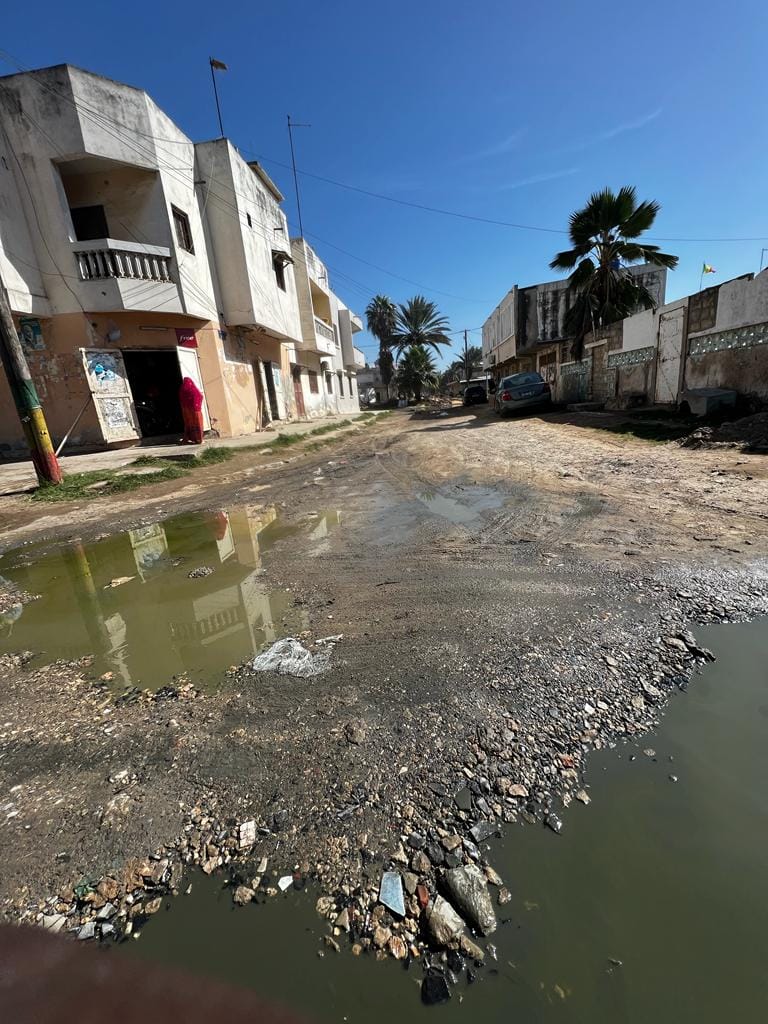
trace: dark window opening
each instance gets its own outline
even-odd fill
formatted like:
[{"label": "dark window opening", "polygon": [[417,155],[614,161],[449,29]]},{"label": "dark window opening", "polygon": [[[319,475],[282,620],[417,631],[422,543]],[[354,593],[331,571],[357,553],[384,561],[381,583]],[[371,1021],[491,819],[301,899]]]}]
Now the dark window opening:
[{"label": "dark window opening", "polygon": [[246,213],[248,227],[252,227],[252,219],[250,213]]},{"label": "dark window opening", "polygon": [[278,257],[273,257],[273,263],[274,271],[277,285],[281,290],[286,291],[285,270],[285,263]]},{"label": "dark window opening", "polygon": [[328,394],[333,394],[333,376],[331,372],[326,372],[325,376],[326,380],[326,389]]},{"label": "dark window opening", "polygon": [[341,371],[337,371],[338,385],[339,392],[339,396],[343,398],[344,397],[343,376]]},{"label": "dark window opening", "polygon": [[311,393],[315,394],[319,394],[318,374],[312,370],[308,370],[309,388]]},{"label": "dark window opening", "polygon": [[179,399],[179,390],[182,380],[177,354],[175,350],[160,349],[151,351],[135,350],[123,350],[124,363],[134,402],[141,433],[143,437],[179,435],[183,429],[183,421]]},{"label": "dark window opening", "polygon": [[194,250],[189,219],[187,215],[175,207],[172,207],[172,212],[177,243],[179,247],[190,253],[194,253]]},{"label": "dark window opening", "polygon": [[109,234],[107,222],[103,205],[95,205],[70,209],[76,240],[83,241],[108,238]]}]

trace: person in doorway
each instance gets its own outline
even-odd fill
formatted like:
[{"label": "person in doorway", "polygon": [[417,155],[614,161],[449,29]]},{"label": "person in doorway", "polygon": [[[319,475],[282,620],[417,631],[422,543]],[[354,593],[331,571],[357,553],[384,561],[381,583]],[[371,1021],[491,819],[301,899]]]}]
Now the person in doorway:
[{"label": "person in doorway", "polygon": [[199,444],[203,443],[203,418],[202,414],[203,394],[190,377],[184,377],[179,392],[179,396],[184,426],[184,434],[182,443]]}]

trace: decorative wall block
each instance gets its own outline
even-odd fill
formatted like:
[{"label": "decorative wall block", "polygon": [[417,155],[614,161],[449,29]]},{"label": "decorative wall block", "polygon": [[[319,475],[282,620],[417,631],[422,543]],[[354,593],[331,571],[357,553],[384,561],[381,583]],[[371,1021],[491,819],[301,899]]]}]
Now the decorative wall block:
[{"label": "decorative wall block", "polygon": [[690,340],[689,356],[696,356],[719,351],[748,348],[768,343],[768,323],[761,323],[703,335]]},{"label": "decorative wall block", "polygon": [[655,356],[656,350],[655,345],[643,348],[613,352],[608,355],[607,360],[607,365],[609,369],[615,369],[621,367],[636,365],[653,360]]}]

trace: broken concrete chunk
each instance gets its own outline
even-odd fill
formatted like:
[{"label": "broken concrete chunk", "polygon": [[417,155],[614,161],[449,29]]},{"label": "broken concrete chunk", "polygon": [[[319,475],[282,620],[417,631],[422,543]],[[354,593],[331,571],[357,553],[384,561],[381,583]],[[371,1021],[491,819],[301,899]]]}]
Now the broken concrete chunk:
[{"label": "broken concrete chunk", "polygon": [[245,849],[255,844],[256,840],[256,824],[255,820],[250,820],[242,823],[239,827],[239,849]]},{"label": "broken concrete chunk", "polygon": [[430,934],[435,943],[440,946],[446,946],[458,939],[464,931],[464,922],[448,901],[441,896],[437,896],[430,905],[427,912],[427,923]]},{"label": "broken concrete chunk", "polygon": [[485,877],[478,867],[473,864],[469,864],[446,871],[443,880],[452,903],[472,926],[483,935],[491,934],[497,927],[496,918]]},{"label": "broken concrete chunk", "polygon": [[250,668],[254,671],[272,672],[299,677],[311,677],[319,675],[328,668],[330,660],[330,650],[323,650],[313,653],[308,650],[295,638],[287,637],[275,643],[255,657],[250,664]]}]

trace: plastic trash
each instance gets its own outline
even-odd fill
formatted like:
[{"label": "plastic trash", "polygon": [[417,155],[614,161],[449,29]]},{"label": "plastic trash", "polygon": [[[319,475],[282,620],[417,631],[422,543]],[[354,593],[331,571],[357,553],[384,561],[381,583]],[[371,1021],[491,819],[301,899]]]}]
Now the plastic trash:
[{"label": "plastic trash", "polygon": [[278,883],[278,888],[284,892],[292,886],[294,880],[292,875],[287,875],[279,878]]},{"label": "plastic trash", "polygon": [[391,911],[401,917],[405,917],[405,907],[402,880],[400,874],[395,871],[388,871],[383,873],[380,884],[379,901]]},{"label": "plastic trash", "polygon": [[323,650],[313,654],[294,638],[289,637],[278,641],[255,657],[249,665],[253,671],[271,672],[300,677],[310,677],[319,675],[329,667],[331,651]]}]

